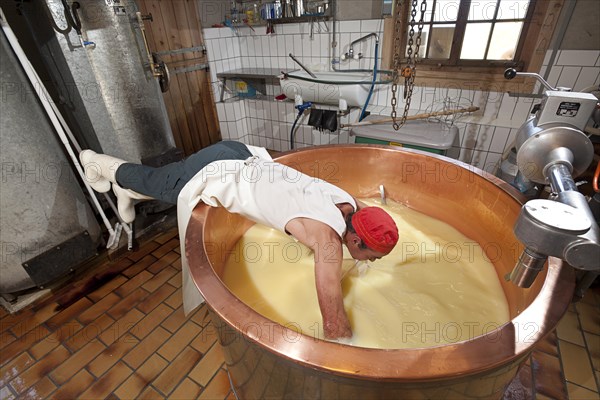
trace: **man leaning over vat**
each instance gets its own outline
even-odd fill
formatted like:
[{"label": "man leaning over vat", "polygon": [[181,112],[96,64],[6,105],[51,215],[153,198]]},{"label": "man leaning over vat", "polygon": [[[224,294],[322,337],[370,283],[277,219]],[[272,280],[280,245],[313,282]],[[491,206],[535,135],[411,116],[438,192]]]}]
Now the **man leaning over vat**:
[{"label": "man leaning over vat", "polygon": [[[155,199],[177,205],[180,238],[184,238],[188,222],[196,205],[201,202],[213,207],[223,207],[229,211],[290,235],[313,251],[315,259],[315,279],[318,301],[322,317],[325,337],[329,339],[347,338],[353,335],[344,307],[341,283],[343,244],[347,247],[352,257],[357,260],[376,260],[390,253],[398,241],[398,230],[392,218],[382,208],[366,206],[341,189],[320,179],[311,177],[282,164],[274,162],[265,149],[231,141],[222,141],[201,150],[184,160],[156,168],[127,162],[114,157],[85,150],[80,153],[80,160],[85,171],[86,180],[94,190],[103,193],[112,189],[117,199],[117,209],[123,221],[129,223],[135,219],[135,200]],[[182,251],[184,313],[188,314],[204,301],[192,280],[186,257]]]}]

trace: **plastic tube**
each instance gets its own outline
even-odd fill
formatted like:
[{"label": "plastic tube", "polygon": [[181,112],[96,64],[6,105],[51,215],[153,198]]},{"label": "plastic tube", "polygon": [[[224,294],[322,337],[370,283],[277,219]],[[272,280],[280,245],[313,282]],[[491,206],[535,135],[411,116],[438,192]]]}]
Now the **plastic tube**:
[{"label": "plastic tube", "polygon": [[304,103],[295,105],[295,108],[298,109],[298,114],[292,126],[292,128],[290,134],[290,149],[294,149],[294,134],[296,125],[306,109],[312,107],[312,103],[310,102],[306,102]]},{"label": "plastic tube", "polygon": [[599,161],[596,168],[595,172],[593,176],[593,188],[596,193],[600,193],[599,181],[600,177],[600,161]]},{"label": "plastic tube", "polygon": [[366,110],[373,92],[374,90],[375,85],[377,77],[378,57],[378,50],[379,44],[380,43],[376,42],[375,47],[375,58],[373,70],[373,78],[369,93],[366,100],[362,110],[359,118],[359,122],[363,120],[365,118],[366,114]]},{"label": "plastic tube", "polygon": [[297,116],[292,126],[290,134],[290,149],[294,149],[294,135],[295,127],[298,121],[302,115],[304,111],[300,111]]}]

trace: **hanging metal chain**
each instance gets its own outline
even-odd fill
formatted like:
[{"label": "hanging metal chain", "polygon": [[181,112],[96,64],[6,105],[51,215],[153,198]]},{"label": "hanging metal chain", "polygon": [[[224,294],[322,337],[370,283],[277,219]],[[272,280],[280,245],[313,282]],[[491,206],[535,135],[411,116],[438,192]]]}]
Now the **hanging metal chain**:
[{"label": "hanging metal chain", "polygon": [[[424,27],[424,17],[427,7],[427,0],[422,0],[419,10],[420,12],[420,18],[418,24],[415,19],[417,14],[418,0],[412,0],[410,27],[408,34],[407,49],[406,48],[407,59],[405,67],[398,73],[401,68],[400,43],[400,39],[402,27],[402,14],[401,12],[402,0],[396,0],[395,6],[394,27],[394,47],[395,51],[394,58],[394,81],[392,85],[392,101],[391,99],[393,124],[395,131],[405,124],[408,113],[410,107],[416,74],[416,65],[419,59],[419,53],[421,42],[422,31]],[[397,115],[396,109],[397,105],[397,89],[400,77],[404,77],[404,93],[405,105],[402,120],[398,123],[396,119]],[[417,26],[417,35],[415,39],[415,26]],[[414,52],[413,45],[415,46]]]},{"label": "hanging metal chain", "polygon": [[[392,93],[391,105],[392,109],[391,115],[394,127],[397,131],[399,127],[396,121],[397,113],[396,114],[397,100],[397,89],[399,78],[398,72],[401,62],[400,52],[401,42],[400,43],[402,24],[402,0],[396,0],[394,6],[394,53],[393,64],[394,78],[391,89]],[[398,128],[396,128],[397,124]]]}]

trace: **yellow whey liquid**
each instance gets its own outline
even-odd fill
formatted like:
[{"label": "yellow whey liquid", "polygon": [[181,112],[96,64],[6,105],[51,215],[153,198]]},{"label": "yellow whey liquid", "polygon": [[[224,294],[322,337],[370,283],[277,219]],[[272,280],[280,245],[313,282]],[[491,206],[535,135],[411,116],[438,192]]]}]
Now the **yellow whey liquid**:
[{"label": "yellow whey liquid", "polygon": [[[353,331],[353,337],[343,342],[357,346],[377,348],[414,348],[440,345],[462,341],[490,332],[510,319],[507,301],[494,268],[479,245],[447,224],[415,211],[403,205],[389,201],[387,207],[370,200],[364,200],[365,204],[383,207],[393,218],[398,226],[400,239],[394,250],[387,256],[374,262],[355,262],[344,247],[344,256],[342,284],[345,308]],[[314,337],[323,338],[322,322],[315,286],[313,254],[308,248],[281,232],[259,225],[253,225],[242,238],[230,255],[223,278],[224,282],[235,295],[260,314],[287,327]]]}]

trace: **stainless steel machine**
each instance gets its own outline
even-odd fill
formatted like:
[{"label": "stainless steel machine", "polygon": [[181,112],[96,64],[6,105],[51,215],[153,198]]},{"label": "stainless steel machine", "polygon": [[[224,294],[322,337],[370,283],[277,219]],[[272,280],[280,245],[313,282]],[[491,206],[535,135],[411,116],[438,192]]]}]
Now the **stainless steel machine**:
[{"label": "stainless steel machine", "polygon": [[64,0],[46,0],[37,2],[19,2],[17,12],[9,22],[18,30],[19,41],[29,35],[32,46],[26,48],[34,66],[44,68],[50,89],[58,100],[59,107],[82,146],[133,162],[156,166],[180,159],[182,155],[175,145],[161,91],[168,86],[157,72],[160,62],[156,63],[149,54],[144,32],[144,18],[133,0],[109,1],[81,0],[77,2],[68,2]]},{"label": "stainless steel machine", "polygon": [[3,31],[0,28],[0,82],[2,89],[2,106],[0,122],[0,152],[2,177],[0,195],[0,296],[10,302],[15,302],[18,296],[29,289],[46,287],[56,280],[69,275],[89,259],[96,256],[98,247],[102,241],[100,227],[73,171],[60,142],[53,130],[36,94],[36,90],[28,80]]},{"label": "stainless steel machine", "polygon": [[507,69],[504,75],[508,80],[518,76],[530,76],[536,78],[546,89],[541,103],[534,116],[520,127],[516,139],[518,172],[527,179],[538,184],[550,185],[552,195],[547,199],[534,199],[527,202],[522,208],[514,229],[515,235],[526,246],[510,276],[510,280],[520,287],[529,288],[550,256],[560,258],[579,271],[576,296],[581,297],[600,272],[600,229],[584,195],[578,191],[574,179],[585,171],[593,160],[593,144],[583,131],[598,106],[598,99],[590,93],[571,92],[568,88],[553,88],[538,74],[517,72],[513,69]]},{"label": "stainless steel machine", "polygon": [[[141,15],[134,0],[108,1],[81,0],[77,2],[63,0],[19,1],[0,0],[0,20],[15,41],[0,37],[2,92],[2,174],[0,226],[1,235],[0,296],[12,304],[40,288],[49,286],[69,275],[96,254],[104,242],[98,220],[100,214],[107,225],[112,226],[100,208],[110,208],[105,204],[96,204],[96,216],[89,205],[93,201],[82,190],[82,183],[73,172],[74,164],[57,138],[58,132],[46,108],[50,103],[57,109],[51,113],[61,115],[80,147],[89,148],[134,162],[157,166],[181,159],[182,153],[175,145],[161,91],[168,88],[168,73],[164,65],[149,54],[143,24],[146,17]],[[23,60],[16,55],[15,42],[21,48],[26,64],[36,70],[39,80],[31,82]],[[164,211],[165,206],[157,203],[151,211]]]}]

